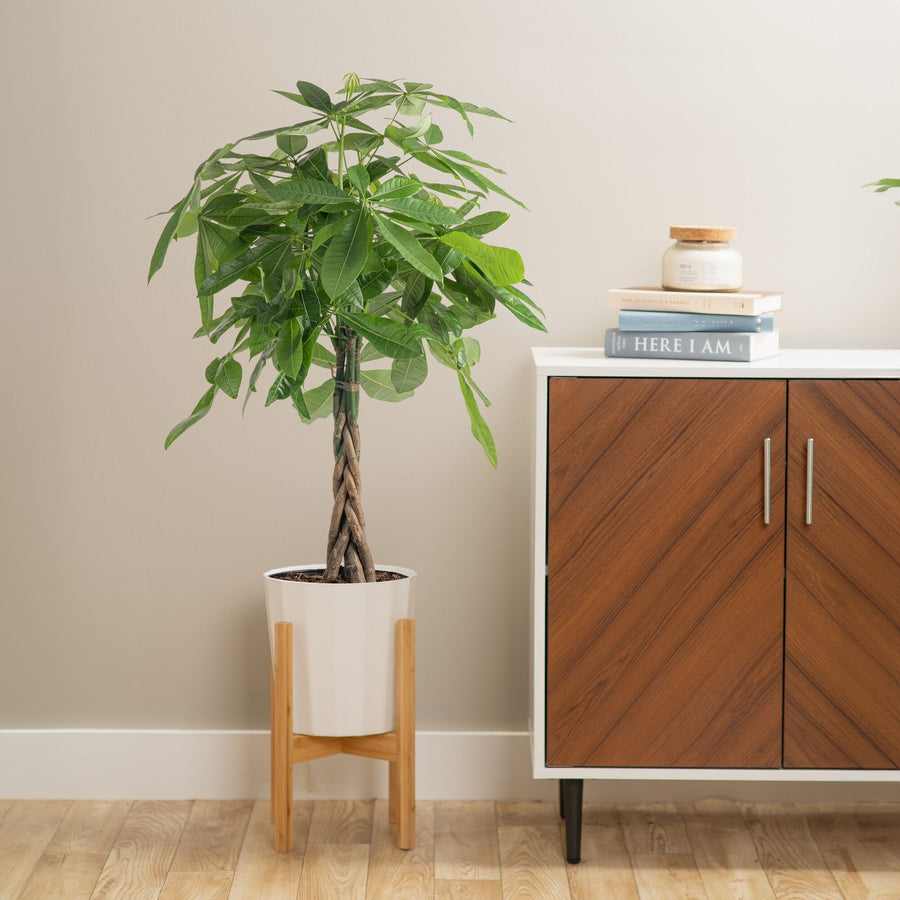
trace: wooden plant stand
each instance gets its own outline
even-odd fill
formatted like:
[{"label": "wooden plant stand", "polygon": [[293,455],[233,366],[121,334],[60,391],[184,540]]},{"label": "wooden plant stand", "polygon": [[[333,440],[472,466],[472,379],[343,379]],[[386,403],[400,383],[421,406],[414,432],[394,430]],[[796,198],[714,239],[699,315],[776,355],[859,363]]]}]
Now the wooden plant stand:
[{"label": "wooden plant stand", "polygon": [[395,730],[378,734],[342,737],[293,734],[293,625],[287,621],[275,624],[275,651],[271,679],[271,779],[272,817],[275,830],[275,849],[280,852],[290,852],[293,842],[293,764],[342,753],[384,760],[389,762],[389,821],[397,825],[397,846],[402,849],[412,849],[415,844],[415,620],[401,619],[396,622],[396,656],[397,724]]}]

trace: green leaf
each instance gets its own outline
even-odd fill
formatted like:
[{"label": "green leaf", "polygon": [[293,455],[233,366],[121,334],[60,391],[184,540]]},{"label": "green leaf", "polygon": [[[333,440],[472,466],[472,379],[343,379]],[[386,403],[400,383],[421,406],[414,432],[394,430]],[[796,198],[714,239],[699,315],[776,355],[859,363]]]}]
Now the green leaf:
[{"label": "green leaf", "polygon": [[314,253],[332,238],[346,227],[348,216],[342,215],[333,221],[321,227],[317,228],[310,248],[310,252]]},{"label": "green leaf", "polygon": [[295,95],[291,95],[285,92],[279,91],[275,92],[289,97],[308,106],[319,110],[325,113],[330,113],[333,109],[333,104],[329,96],[326,91],[316,85],[306,81],[297,81],[297,88],[300,94],[299,98]]},{"label": "green leaf", "polygon": [[256,392],[256,384],[260,375],[265,367],[271,351],[266,350],[261,355],[254,368],[248,381],[244,402],[242,406],[242,413],[245,412],[247,404],[251,395]]},{"label": "green leaf", "polygon": [[441,242],[459,251],[476,265],[494,285],[511,285],[524,279],[524,265],[518,251],[486,244],[474,237],[461,231],[438,236]]},{"label": "green leaf", "polygon": [[455,174],[473,183],[487,193],[492,191],[515,203],[523,209],[528,209],[525,205],[498,185],[489,179],[482,173],[457,161],[449,159],[445,156],[442,160],[453,169]]},{"label": "green leaf", "polygon": [[400,307],[411,320],[416,318],[431,293],[433,281],[419,272],[415,272],[408,276],[401,296]]},{"label": "green leaf", "polygon": [[423,188],[422,183],[417,180],[399,176],[393,177],[381,184],[372,195],[372,199],[379,200],[393,200],[412,196],[420,192]]},{"label": "green leaf", "polygon": [[415,268],[434,281],[441,282],[444,277],[440,266],[433,256],[424,249],[412,233],[391,222],[384,216],[377,213],[372,213],[383,237],[399,252],[401,256]]},{"label": "green leaf", "polygon": [[509,219],[509,213],[498,211],[490,211],[467,219],[461,229],[471,234],[483,235],[495,230],[504,224]]},{"label": "green leaf", "polygon": [[283,240],[254,244],[249,250],[236,258],[221,266],[207,277],[198,290],[198,296],[212,295],[237,280],[250,271],[267,261],[274,255],[289,252],[289,244]]},{"label": "green leaf", "polygon": [[363,198],[367,193],[370,182],[370,177],[365,167],[361,165],[354,165],[347,170],[347,175],[349,180]]},{"label": "green leaf", "polygon": [[380,201],[383,206],[423,223],[442,226],[450,228],[459,226],[464,224],[464,220],[452,210],[436,202],[412,198],[405,198]]},{"label": "green leaf", "polygon": [[454,110],[461,116],[465,123],[470,136],[473,134],[473,126],[462,104],[454,98],[446,95],[436,95],[440,106],[440,101],[449,108]]},{"label": "green leaf", "polygon": [[390,125],[385,129],[385,135],[389,140],[399,144],[408,140],[414,140],[420,136],[425,134],[431,127],[432,123],[430,114],[422,118],[416,125],[405,127]]},{"label": "green leaf", "polygon": [[242,376],[242,367],[238,361],[230,357],[221,360],[214,377],[214,384],[232,399],[236,399],[239,393]]},{"label": "green leaf", "polygon": [[[294,404],[304,422],[308,423],[316,419],[328,417],[332,413],[333,407],[334,379],[328,379],[323,384],[302,393],[303,403],[305,407],[305,413],[300,411],[299,405]],[[295,391],[292,396],[296,398],[299,391]]]},{"label": "green leaf", "polygon": [[524,303],[519,299],[503,288],[497,288],[497,297],[502,304],[517,318],[525,324],[534,329],[546,333],[547,329],[534,312]]},{"label": "green leaf", "polygon": [[295,378],[302,369],[303,365],[303,330],[300,322],[296,319],[290,319],[282,325],[275,343],[275,359],[279,369],[291,379]]},{"label": "green leaf", "polygon": [[412,358],[423,354],[421,339],[410,329],[387,319],[363,313],[342,313],[342,318],[358,333],[371,343],[378,351],[393,359]]},{"label": "green leaf", "polygon": [[291,394],[291,379],[283,373],[279,373],[273,382],[268,392],[265,406],[268,407],[278,400],[284,399]]},{"label": "green leaf", "polygon": [[472,434],[482,446],[491,465],[496,468],[497,464],[497,454],[495,444],[489,428],[481,413],[476,399],[470,386],[469,381],[463,372],[459,370],[458,375],[459,384],[470,420]]},{"label": "green leaf", "polygon": [[312,363],[318,366],[326,368],[333,368],[336,364],[336,357],[333,351],[326,347],[317,343],[313,349],[312,358]]},{"label": "green leaf", "polygon": [[390,402],[400,402],[413,396],[412,392],[398,392],[394,387],[390,370],[369,370],[360,372],[360,387],[373,399]]},{"label": "green leaf", "polygon": [[878,181],[864,185],[864,187],[874,187],[876,192],[883,192],[892,188],[896,188],[900,187],[900,179],[884,178]]},{"label": "green leaf", "polygon": [[156,245],[151,261],[148,276],[148,283],[153,276],[161,267],[164,261],[168,247],[184,217],[195,191],[199,185],[199,176],[195,181],[190,192],[175,206],[170,217],[166,223]]},{"label": "green leaf", "polygon": [[343,142],[345,151],[353,151],[362,155],[366,155],[377,150],[384,140],[380,135],[375,135],[355,133],[351,133],[346,135]]},{"label": "green leaf", "polygon": [[342,229],[332,238],[324,255],[320,271],[320,281],[323,288],[330,298],[335,298],[344,293],[357,278],[362,271],[367,259],[370,241],[370,231],[369,220],[364,210],[360,209],[356,215],[350,216]]},{"label": "green leaf", "polygon": [[328,181],[323,181],[306,178],[292,178],[272,184],[269,191],[275,199],[300,203],[307,203],[319,205],[332,205],[336,203],[353,203],[352,198],[345,192]]},{"label": "green leaf", "polygon": [[428,372],[426,356],[422,356],[405,359],[395,359],[392,364],[390,372],[392,385],[398,393],[410,393],[422,384],[426,379]]},{"label": "green leaf", "polygon": [[475,159],[463,152],[452,150],[443,150],[444,154],[458,160],[477,166],[489,169],[500,174],[507,174],[502,170],[486,162]]},{"label": "green leaf", "polygon": [[277,135],[276,142],[278,147],[290,156],[297,156],[305,150],[308,144],[308,139],[306,135],[288,132],[282,132]]},{"label": "green leaf", "polygon": [[475,339],[470,337],[463,337],[454,342],[453,347],[457,355],[457,364],[458,368],[467,369],[477,364],[480,360],[481,350],[479,342]]},{"label": "green leaf", "polygon": [[165,441],[165,449],[168,449],[171,444],[185,431],[205,416],[209,411],[218,388],[214,384],[201,398],[191,414],[172,429],[169,433]]}]

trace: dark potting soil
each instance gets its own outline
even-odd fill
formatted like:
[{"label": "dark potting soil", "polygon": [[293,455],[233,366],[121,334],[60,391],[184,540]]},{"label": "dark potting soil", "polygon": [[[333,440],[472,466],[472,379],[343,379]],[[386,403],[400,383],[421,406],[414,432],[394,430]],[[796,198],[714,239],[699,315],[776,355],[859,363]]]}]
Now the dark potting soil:
[{"label": "dark potting soil", "polygon": [[[284,572],[273,575],[271,577],[282,580],[311,583],[322,583],[325,570],[299,571],[294,571]],[[376,581],[380,582],[398,580],[405,578],[405,575],[395,572],[376,570]],[[349,583],[344,577],[344,570],[341,569],[337,583]]]}]

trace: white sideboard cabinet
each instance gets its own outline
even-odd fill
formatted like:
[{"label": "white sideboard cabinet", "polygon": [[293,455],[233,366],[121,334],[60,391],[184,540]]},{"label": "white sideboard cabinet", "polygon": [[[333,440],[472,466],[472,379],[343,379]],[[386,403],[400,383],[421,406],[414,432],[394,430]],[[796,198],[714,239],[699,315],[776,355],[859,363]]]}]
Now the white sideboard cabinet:
[{"label": "white sideboard cabinet", "polygon": [[581,802],[584,778],[819,780],[900,780],[900,350],[786,350],[773,359],[750,364],[606,359],[601,350],[537,349],[533,556],[533,762],[535,778],[559,778],[569,862],[580,859]]}]

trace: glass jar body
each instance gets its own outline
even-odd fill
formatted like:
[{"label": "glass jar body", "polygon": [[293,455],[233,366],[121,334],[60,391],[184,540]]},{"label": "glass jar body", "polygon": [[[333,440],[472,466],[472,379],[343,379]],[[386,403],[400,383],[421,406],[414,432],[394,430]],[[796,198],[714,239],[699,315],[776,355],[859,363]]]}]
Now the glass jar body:
[{"label": "glass jar body", "polygon": [[704,291],[738,291],[742,285],[742,253],[728,242],[678,240],[665,251],[662,262],[662,287],[673,290]]}]

